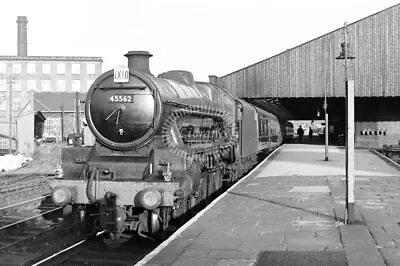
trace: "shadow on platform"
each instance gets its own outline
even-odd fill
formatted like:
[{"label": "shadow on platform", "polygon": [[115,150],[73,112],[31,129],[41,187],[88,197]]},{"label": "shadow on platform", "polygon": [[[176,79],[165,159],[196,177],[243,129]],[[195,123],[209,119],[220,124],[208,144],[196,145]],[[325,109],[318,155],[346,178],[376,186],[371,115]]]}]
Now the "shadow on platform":
[{"label": "shadow on platform", "polygon": [[287,203],[278,202],[274,200],[257,197],[240,193],[238,193],[230,191],[229,194],[250,198],[266,202],[272,204],[278,205],[280,206],[298,210],[306,212],[311,214],[317,216],[325,218],[336,221],[336,222],[340,222],[344,223],[345,222],[343,218],[331,216],[317,211],[309,210],[296,206],[285,204]]},{"label": "shadow on platform", "polygon": [[322,251],[318,252],[310,251],[265,251],[258,254],[256,263],[253,265],[258,266],[271,265],[282,266],[291,265],[318,266],[322,265],[329,266],[347,266],[348,264],[345,251]]}]

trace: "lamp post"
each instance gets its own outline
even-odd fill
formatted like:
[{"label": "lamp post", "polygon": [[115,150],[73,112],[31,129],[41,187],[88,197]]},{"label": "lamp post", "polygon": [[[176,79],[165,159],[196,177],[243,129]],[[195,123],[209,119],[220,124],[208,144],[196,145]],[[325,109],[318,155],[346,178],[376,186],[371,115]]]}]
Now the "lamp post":
[{"label": "lamp post", "polygon": [[355,200],[354,191],[354,80],[348,80],[348,66],[347,68],[348,59],[354,59],[355,57],[351,55],[348,50],[350,45],[347,39],[347,22],[345,21],[343,30],[344,32],[344,41],[341,45],[341,54],[335,59],[344,60],[345,79],[346,101],[346,145],[346,165],[345,163],[346,171],[346,202],[345,223],[350,224],[354,222],[354,204]]},{"label": "lamp post", "polygon": [[325,161],[328,161],[328,128],[328,117],[327,108],[328,104],[327,103],[326,93],[325,91],[324,98],[324,102],[323,106],[325,115]]}]

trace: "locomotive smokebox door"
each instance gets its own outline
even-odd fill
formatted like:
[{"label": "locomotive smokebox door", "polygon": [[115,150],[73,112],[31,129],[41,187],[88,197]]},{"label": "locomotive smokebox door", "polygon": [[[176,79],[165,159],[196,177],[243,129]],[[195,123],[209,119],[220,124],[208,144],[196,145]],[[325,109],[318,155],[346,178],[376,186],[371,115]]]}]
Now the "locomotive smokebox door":
[{"label": "locomotive smokebox door", "polygon": [[106,72],[93,83],[87,94],[87,98],[85,102],[85,110],[86,120],[91,131],[94,135],[99,143],[113,150],[126,151],[141,147],[151,140],[154,130],[160,119],[161,105],[161,100],[153,81],[146,75],[142,73],[133,71],[129,68],[123,67]]}]

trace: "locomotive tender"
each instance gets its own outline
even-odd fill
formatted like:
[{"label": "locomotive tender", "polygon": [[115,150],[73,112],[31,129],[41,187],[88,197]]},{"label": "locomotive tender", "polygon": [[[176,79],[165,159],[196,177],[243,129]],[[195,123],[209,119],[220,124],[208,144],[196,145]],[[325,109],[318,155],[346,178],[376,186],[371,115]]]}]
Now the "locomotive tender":
[{"label": "locomotive tender", "polygon": [[114,237],[119,237],[129,231],[138,233],[142,236],[151,236],[165,231],[170,224],[205,202],[212,195],[223,187],[234,182],[258,162],[257,156],[261,153],[272,150],[279,146],[286,136],[289,124],[285,121],[279,121],[276,116],[233,96],[215,84],[203,82],[195,82],[191,73],[186,71],[170,71],[155,77],[149,71],[149,58],[153,55],[142,51],[131,51],[124,55],[128,58],[128,69],[112,69],[98,77],[89,89],[85,102],[85,112],[87,124],[96,138],[96,143],[91,147],[67,147],[62,150],[62,177],[51,182],[52,198],[56,204],[79,213],[82,224],[86,231],[92,233],[104,229]]}]

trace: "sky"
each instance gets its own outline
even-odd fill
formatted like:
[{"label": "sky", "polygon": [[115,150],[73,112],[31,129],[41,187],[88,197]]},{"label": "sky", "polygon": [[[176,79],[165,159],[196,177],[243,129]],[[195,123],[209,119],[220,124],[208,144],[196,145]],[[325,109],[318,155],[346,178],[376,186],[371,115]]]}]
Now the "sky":
[{"label": "sky", "polygon": [[129,51],[149,51],[153,56],[150,60],[150,69],[154,76],[170,70],[186,70],[192,72],[196,81],[208,81],[208,75],[223,76],[289,49],[342,27],[345,22],[351,23],[399,3],[394,0],[337,0],[333,1],[311,0],[182,0],[114,0],[110,1],[96,0],[0,0],[0,55],[17,55],[17,16],[28,16],[28,56],[98,56],[103,58],[103,72],[121,65],[127,65],[127,59],[123,55]]}]

